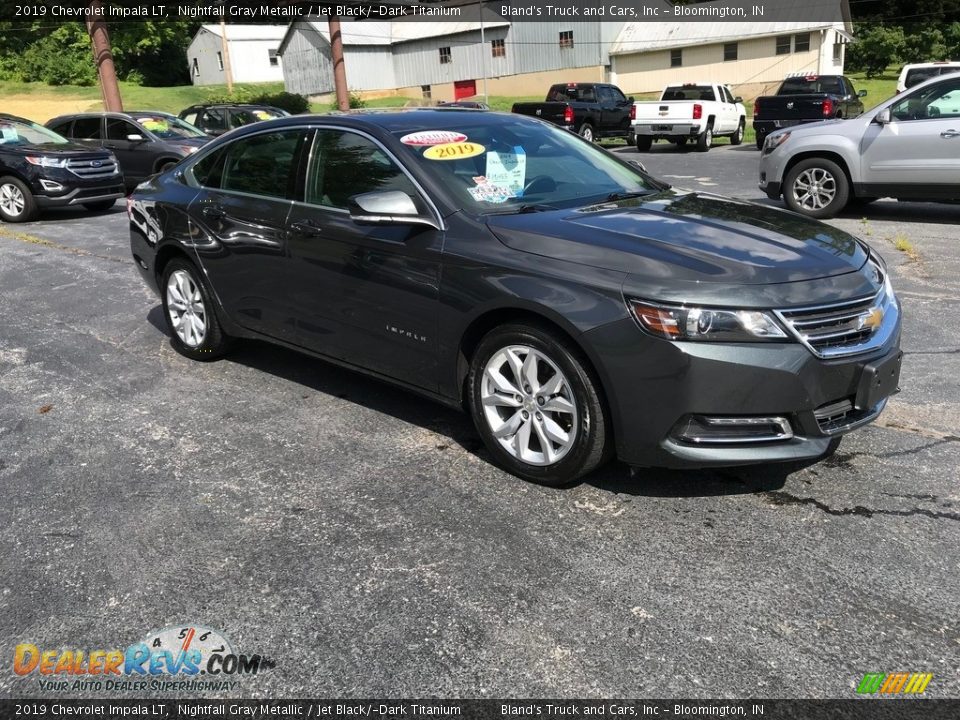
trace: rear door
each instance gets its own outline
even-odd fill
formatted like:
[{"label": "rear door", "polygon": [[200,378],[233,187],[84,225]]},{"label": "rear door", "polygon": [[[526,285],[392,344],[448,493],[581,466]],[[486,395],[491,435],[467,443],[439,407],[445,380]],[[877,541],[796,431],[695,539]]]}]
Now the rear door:
[{"label": "rear door", "polygon": [[960,198],[960,77],[910,93],[890,108],[892,121],[883,125],[872,123],[868,125],[862,142],[861,159],[861,172],[864,182],[875,186],[869,194],[924,198]]},{"label": "rear door", "polygon": [[628,130],[630,122],[630,112],[631,104],[619,89],[612,86],[599,86],[598,95],[601,106],[601,129],[606,132],[620,131],[624,132]]},{"label": "rear door", "polygon": [[433,389],[437,388],[437,313],[443,233],[425,226],[358,225],[348,214],[349,199],[356,194],[393,189],[407,193],[425,213],[428,206],[422,193],[394,156],[378,141],[363,132],[339,128],[318,128],[306,180],[305,202],[294,204],[289,220],[290,271],[286,278],[285,293],[291,298],[299,344],[415,385]]},{"label": "rear door", "polygon": [[249,135],[227,144],[197,162],[188,172],[191,180],[202,189],[189,207],[190,220],[198,235],[197,250],[200,260],[228,314],[243,327],[293,342],[287,278],[290,267],[286,251],[287,229],[286,224],[293,198],[297,196],[298,177],[309,132],[301,127]]}]

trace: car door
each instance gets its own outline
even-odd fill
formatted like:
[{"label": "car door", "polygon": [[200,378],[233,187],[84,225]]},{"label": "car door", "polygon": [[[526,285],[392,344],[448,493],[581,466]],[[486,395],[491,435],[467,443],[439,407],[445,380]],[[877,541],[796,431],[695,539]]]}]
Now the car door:
[{"label": "car door", "polygon": [[732,133],[736,128],[739,120],[736,107],[732,97],[727,87],[723,86],[717,86],[719,109],[722,130],[719,132],[726,133]]},{"label": "car door", "polygon": [[614,132],[618,130],[626,130],[629,125],[629,104],[625,96],[617,89],[611,86],[599,86],[598,93],[602,111],[601,129],[605,132]]},{"label": "car door", "polygon": [[[153,173],[153,156],[150,145],[153,141],[143,128],[123,118],[107,116],[103,146],[111,150],[117,158],[125,178],[128,184],[135,184]],[[141,140],[129,140],[130,136],[139,136]]]},{"label": "car door", "polygon": [[861,174],[865,183],[874,186],[868,194],[924,198],[957,198],[960,184],[960,77],[916,90],[890,106],[891,121],[883,124],[872,122],[866,128],[861,147]]},{"label": "car door", "polygon": [[303,127],[249,135],[233,141],[206,155],[186,170],[188,181],[201,189],[188,209],[192,228],[198,237],[196,248],[201,263],[226,312],[242,326],[273,337],[292,342],[294,338],[288,320],[291,313],[284,309],[289,302],[287,281],[289,266],[286,248],[287,234],[286,222],[297,190],[303,151],[310,131]]},{"label": "car door", "polygon": [[360,131],[322,126],[317,129],[306,179],[304,202],[295,203],[289,218],[289,251],[292,264],[285,289],[296,311],[295,321],[301,345],[430,390],[437,388],[437,309],[443,233],[432,228],[412,225],[362,225],[351,219],[348,208],[351,196],[374,191],[398,190],[408,194],[427,213],[427,204],[422,193],[397,160],[379,141]]}]

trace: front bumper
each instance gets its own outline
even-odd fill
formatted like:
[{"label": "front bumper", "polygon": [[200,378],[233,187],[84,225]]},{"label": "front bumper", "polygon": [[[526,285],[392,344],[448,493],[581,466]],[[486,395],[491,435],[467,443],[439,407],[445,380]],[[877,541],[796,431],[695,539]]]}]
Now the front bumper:
[{"label": "front bumper", "polygon": [[768,153],[765,148],[761,152],[758,168],[758,187],[771,199],[779,199],[783,191],[782,183],[785,166],[789,158],[783,150],[779,148]]},{"label": "front bumper", "polygon": [[[632,465],[680,468],[713,467],[806,460],[820,458],[834,438],[874,420],[885,407],[887,396],[873,398],[871,407],[855,408],[865,367],[899,355],[900,320],[887,343],[870,353],[829,360],[820,359],[798,342],[721,344],[717,343],[670,342],[645,336],[631,318],[587,332],[586,339],[601,359],[604,380],[614,419],[618,458]],[[790,432],[756,441],[740,439],[730,443],[694,442],[682,438],[692,418],[786,418]]]},{"label": "front bumper", "polygon": [[75,188],[62,194],[53,195],[35,194],[35,199],[38,206],[43,208],[71,206],[122,198],[126,195],[122,181],[119,185],[95,188]]}]

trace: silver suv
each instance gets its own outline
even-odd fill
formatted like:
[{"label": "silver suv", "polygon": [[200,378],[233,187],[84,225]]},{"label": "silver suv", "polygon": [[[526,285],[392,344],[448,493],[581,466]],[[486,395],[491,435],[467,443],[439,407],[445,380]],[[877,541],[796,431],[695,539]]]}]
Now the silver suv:
[{"label": "silver suv", "polygon": [[759,186],[772,200],[782,197],[791,210],[816,218],[833,217],[849,204],[865,204],[882,197],[923,201],[960,201],[960,72],[935,78],[902,93],[856,118],[823,122],[771,133],[764,142],[759,167]]}]

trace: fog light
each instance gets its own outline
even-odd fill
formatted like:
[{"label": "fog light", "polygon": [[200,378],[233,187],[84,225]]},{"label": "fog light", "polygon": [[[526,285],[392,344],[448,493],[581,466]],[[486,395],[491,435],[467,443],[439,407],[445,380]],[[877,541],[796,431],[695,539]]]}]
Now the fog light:
[{"label": "fog light", "polygon": [[44,179],[41,179],[40,182],[44,190],[51,192],[60,192],[64,191],[64,187],[62,184],[52,181]]},{"label": "fog light", "polygon": [[716,417],[691,415],[680,420],[670,435],[681,442],[699,444],[728,444],[785,441],[793,437],[792,427],[786,417],[778,416],[738,417]]}]

